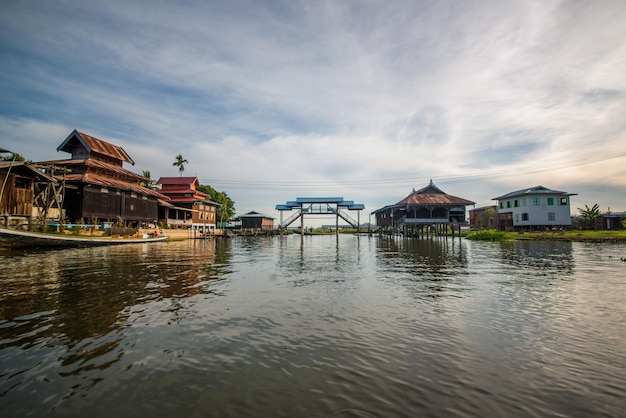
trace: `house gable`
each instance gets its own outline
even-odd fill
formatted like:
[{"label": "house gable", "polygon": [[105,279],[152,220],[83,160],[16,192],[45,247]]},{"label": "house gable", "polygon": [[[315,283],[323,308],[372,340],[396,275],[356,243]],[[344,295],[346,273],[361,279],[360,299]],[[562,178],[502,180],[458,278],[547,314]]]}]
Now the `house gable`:
[{"label": "house gable", "polygon": [[72,154],[72,159],[84,159],[91,158],[113,164],[121,167],[124,161],[134,165],[132,158],[120,147],[78,131],[74,130],[59,146],[56,150],[67,152]]}]

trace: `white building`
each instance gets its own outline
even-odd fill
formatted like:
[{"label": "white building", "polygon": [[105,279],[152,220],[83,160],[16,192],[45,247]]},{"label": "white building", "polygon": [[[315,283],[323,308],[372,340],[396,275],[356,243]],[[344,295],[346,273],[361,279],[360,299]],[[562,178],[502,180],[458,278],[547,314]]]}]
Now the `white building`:
[{"label": "white building", "polygon": [[498,215],[498,225],[500,229],[514,228],[519,229],[533,229],[571,226],[570,197],[577,194],[554,190],[541,186],[537,186],[516,191],[491,199],[497,201]]}]

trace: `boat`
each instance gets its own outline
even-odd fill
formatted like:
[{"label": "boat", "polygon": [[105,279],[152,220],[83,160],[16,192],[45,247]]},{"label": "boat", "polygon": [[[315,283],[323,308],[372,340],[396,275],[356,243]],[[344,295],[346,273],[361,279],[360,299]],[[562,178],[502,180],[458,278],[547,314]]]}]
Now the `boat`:
[{"label": "boat", "polygon": [[41,233],[10,229],[0,228],[0,247],[18,248],[33,247],[87,247],[113,245],[147,243],[168,241],[169,237],[164,235],[155,237],[145,235],[140,238],[122,237],[121,238],[111,237],[69,236],[64,235]]}]

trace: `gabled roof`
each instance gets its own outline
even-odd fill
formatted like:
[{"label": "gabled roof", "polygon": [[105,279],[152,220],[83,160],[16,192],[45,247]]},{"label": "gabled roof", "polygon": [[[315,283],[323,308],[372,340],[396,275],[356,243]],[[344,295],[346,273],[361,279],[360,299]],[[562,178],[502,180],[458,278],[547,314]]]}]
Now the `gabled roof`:
[{"label": "gabled roof", "polygon": [[75,182],[79,181],[85,183],[92,184],[100,186],[117,188],[118,189],[131,191],[145,195],[150,195],[162,200],[170,200],[168,197],[160,193],[156,190],[149,189],[140,185],[131,183],[116,179],[91,173],[86,173],[84,174],[70,174],[65,176],[65,181],[70,182]]},{"label": "gabled roof", "polygon": [[160,177],[156,184],[167,185],[186,185],[188,186],[194,184],[199,187],[200,183],[197,177]]},{"label": "gabled roof", "polygon": [[519,196],[536,195],[556,195],[569,196],[578,195],[575,193],[569,193],[562,191],[555,190],[549,189],[543,186],[537,186],[529,188],[515,191],[497,197],[491,199],[493,200],[501,200],[505,199]]},{"label": "gabled roof", "polygon": [[475,202],[465,199],[447,194],[437,187],[431,180],[429,185],[417,191],[413,190],[413,192],[396,204],[399,205],[414,204],[423,205],[459,205],[463,206],[476,204]]},{"label": "gabled roof", "polygon": [[276,219],[272,217],[255,211],[251,211],[247,213],[239,216],[237,217],[238,219],[247,218],[257,218],[274,219]]},{"label": "gabled roof", "polygon": [[83,159],[57,160],[37,162],[37,164],[44,165],[54,165],[66,167],[89,167],[101,169],[120,175],[126,176],[134,179],[139,182],[144,181],[146,178],[138,174],[125,169],[122,167],[111,164],[106,162],[91,158]]},{"label": "gabled roof", "polygon": [[128,162],[133,165],[135,164],[131,157],[120,147],[99,139],[78,131],[74,130],[63,142],[57,149],[57,151],[62,151],[72,153],[72,148],[78,143],[85,147],[90,153],[93,152],[105,155],[119,160]]}]

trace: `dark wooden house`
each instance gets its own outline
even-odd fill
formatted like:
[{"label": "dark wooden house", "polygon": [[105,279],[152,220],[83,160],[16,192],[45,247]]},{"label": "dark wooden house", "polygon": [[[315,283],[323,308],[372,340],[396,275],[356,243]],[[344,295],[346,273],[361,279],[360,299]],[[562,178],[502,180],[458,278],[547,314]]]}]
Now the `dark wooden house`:
[{"label": "dark wooden house", "polygon": [[0,161],[0,214],[3,218],[3,222],[4,226],[9,226],[10,218],[16,217],[31,222],[32,218],[35,214],[33,209],[36,200],[40,197],[47,191],[49,186],[56,184],[56,180],[36,168],[28,163],[20,161]]},{"label": "dark wooden house", "polygon": [[470,227],[473,229],[496,229],[497,227],[498,214],[497,213],[497,206],[493,205],[492,206],[488,206],[472,209],[468,211]]},{"label": "dark wooden house", "polygon": [[251,211],[238,217],[241,222],[241,229],[254,229],[269,230],[274,229],[274,218],[255,211]]},{"label": "dark wooden house", "polygon": [[47,166],[45,170],[65,185],[65,194],[63,204],[66,215],[70,222],[88,222],[121,221],[128,225],[136,226],[140,223],[157,221],[159,200],[168,200],[168,198],[157,191],[142,186],[148,179],[123,168],[123,163],[135,164],[130,156],[120,147],[75,130],[61,143],[57,149],[71,154],[71,159],[49,161],[38,163]]},{"label": "dark wooden house", "polygon": [[161,186],[160,192],[168,197],[170,205],[165,205],[160,207],[158,221],[171,226],[195,228],[204,232],[208,232],[216,228],[216,210],[219,204],[210,200],[207,194],[197,189],[200,183],[197,177],[161,177],[156,183]]},{"label": "dark wooden house", "polygon": [[447,194],[437,187],[431,180],[429,185],[417,191],[413,190],[409,195],[395,204],[389,205],[372,212],[376,218],[376,223],[382,231],[398,231],[408,235],[423,233],[425,228],[441,231],[447,229],[449,225],[454,228],[466,223],[465,217],[466,207],[476,204],[469,200]]}]

